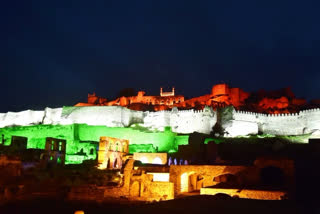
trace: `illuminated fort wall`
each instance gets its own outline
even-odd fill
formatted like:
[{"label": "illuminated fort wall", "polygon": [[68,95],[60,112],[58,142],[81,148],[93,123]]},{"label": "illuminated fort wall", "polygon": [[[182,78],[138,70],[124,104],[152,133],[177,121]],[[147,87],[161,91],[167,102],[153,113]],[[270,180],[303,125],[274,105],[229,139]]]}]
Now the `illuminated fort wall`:
[{"label": "illuminated fort wall", "polygon": [[261,132],[266,134],[281,135],[298,135],[309,134],[316,130],[320,130],[320,109],[313,109],[309,110],[305,110],[298,113],[286,114],[264,114],[248,112],[234,111],[233,114],[233,121],[242,121],[253,124],[256,124],[258,128]]},{"label": "illuminated fort wall", "polygon": [[209,133],[216,122],[216,116],[213,110],[208,107],[203,110],[186,110],[178,111],[175,107],[170,111],[148,112],[136,111],[118,106],[91,106],[89,107],[66,107],[54,109],[46,108],[45,111],[33,111],[29,110],[16,113],[10,112],[4,114],[0,114],[0,127],[13,126],[23,126],[41,124],[54,124],[65,125],[76,124],[101,125],[111,127],[128,127],[134,124],[142,124],[142,126],[152,130],[157,130],[164,131],[165,127],[171,126],[174,133],[190,133],[194,132]]},{"label": "illuminated fort wall", "polygon": [[[176,133],[187,134],[198,132],[208,134],[210,133],[217,120],[217,112],[206,106],[203,110],[178,110],[176,107],[169,111],[147,112],[130,110],[126,108],[118,106],[92,106],[90,107],[66,107],[53,109],[47,108],[43,111],[33,111],[29,110],[15,113],[11,112],[0,114],[0,127],[17,126],[26,126],[43,124],[44,125],[60,125],[85,124],[93,126],[116,127],[133,127],[137,126],[147,132],[164,131],[166,127],[171,127],[171,130]],[[261,133],[265,134],[282,135],[297,135],[310,134],[316,130],[320,130],[320,109],[313,109],[291,114],[264,114],[248,112],[233,111],[229,112],[227,117],[222,117],[222,125],[228,133],[228,136],[233,137],[244,135]],[[103,133],[99,136],[110,136]],[[86,128],[91,135],[90,128]],[[95,128],[93,132],[100,130]],[[81,133],[87,133],[84,129]],[[123,136],[113,136],[121,138]]]},{"label": "illuminated fort wall", "polygon": [[207,107],[202,110],[180,110],[180,111],[176,108],[174,108],[170,111],[146,112],[144,119],[144,126],[153,129],[164,130],[164,126],[165,127],[171,126],[173,132],[179,133],[190,134],[188,133],[198,132],[208,134],[212,131],[212,128],[215,124],[217,120],[215,112],[209,107]]},{"label": "illuminated fort wall", "polygon": [[45,149],[45,137],[52,137],[67,140],[66,153],[66,163],[80,163],[84,160],[91,159],[95,159],[97,154],[97,146],[101,136],[107,136],[117,138],[121,138],[129,140],[130,145],[129,150],[130,153],[139,152],[173,152],[177,151],[178,145],[184,145],[188,144],[188,136],[184,135],[180,136],[168,130],[161,132],[145,132],[145,131],[133,128],[110,127],[102,126],[92,126],[84,124],[74,124],[70,125],[43,125],[21,126],[17,126],[2,128],[0,128],[0,136],[4,136],[4,145],[10,145],[12,136],[23,136],[28,138],[27,148],[41,149]]},{"label": "illuminated fort wall", "polygon": [[[66,107],[54,109],[46,108],[45,111],[33,111],[29,110],[15,113],[11,112],[0,114],[0,133],[1,140],[6,145],[10,145],[12,136],[22,136],[28,138],[28,148],[44,149],[45,145],[45,138],[50,137],[67,140],[66,163],[80,163],[84,160],[89,159],[96,159],[96,154],[97,144],[101,136],[106,136],[124,139],[128,139],[130,143],[129,152],[173,152],[177,151],[178,145],[184,145],[188,144],[188,134],[195,132],[210,133],[217,120],[217,112],[208,107],[201,110],[179,110],[175,107],[170,111],[149,112],[135,111],[121,107],[113,106],[96,106],[92,107]],[[320,132],[320,109],[313,109],[294,114],[286,114],[270,115],[255,113],[237,111],[233,110],[229,111],[227,116],[223,116],[221,123],[226,132],[228,137],[234,137],[251,134],[258,134],[258,131],[265,134],[282,135],[292,135],[296,136]]]}]

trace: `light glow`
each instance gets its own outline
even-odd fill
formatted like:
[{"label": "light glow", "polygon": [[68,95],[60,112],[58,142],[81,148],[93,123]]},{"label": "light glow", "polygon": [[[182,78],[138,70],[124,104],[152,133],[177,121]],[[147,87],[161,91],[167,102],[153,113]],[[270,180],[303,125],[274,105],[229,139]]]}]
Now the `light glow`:
[{"label": "light glow", "polygon": [[143,157],[139,160],[143,163],[148,163],[148,158],[147,157]]},{"label": "light glow", "polygon": [[148,174],[152,174],[153,176],[153,181],[164,182],[169,182],[169,177],[170,173],[146,173]]},{"label": "light glow", "polygon": [[154,158],[154,159],[152,163],[155,164],[161,164],[159,165],[163,164],[161,158],[158,157]]}]

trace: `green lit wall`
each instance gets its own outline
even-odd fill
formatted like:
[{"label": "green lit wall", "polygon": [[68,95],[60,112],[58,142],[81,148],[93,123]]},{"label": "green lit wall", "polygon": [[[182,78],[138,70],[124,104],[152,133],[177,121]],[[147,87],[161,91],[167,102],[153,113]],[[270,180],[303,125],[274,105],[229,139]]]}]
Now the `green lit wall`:
[{"label": "green lit wall", "polygon": [[[92,159],[96,159],[96,152],[97,144],[101,136],[105,136],[128,139],[130,143],[129,147],[130,153],[143,151],[154,152],[173,152],[177,151],[179,145],[183,145],[188,144],[188,135],[184,135],[180,136],[168,129],[163,132],[153,132],[131,128],[127,128],[99,126],[91,126],[84,124],[75,124],[71,125],[45,125],[23,126],[0,128],[0,136],[4,135],[5,145],[10,145],[12,136],[22,136],[28,138],[27,148],[31,148],[44,149],[45,145],[45,138],[48,137],[58,138],[67,140],[66,161],[67,164],[74,163],[80,163],[84,160]],[[130,145],[134,145],[131,150]]]},{"label": "green lit wall", "polygon": [[155,148],[157,147],[159,152],[164,152],[168,151],[173,148],[174,148],[175,144],[174,145],[176,134],[170,131],[160,132],[149,132],[141,131],[136,129],[130,128],[112,127],[112,128],[104,126],[90,126],[80,124],[82,125],[77,125],[76,131],[80,141],[86,141],[90,140],[99,141],[100,136],[106,136],[125,139],[129,140],[130,144],[152,144]]},{"label": "green lit wall", "polygon": [[[21,136],[28,137],[28,143],[27,147],[30,148],[34,148],[43,149],[45,146],[45,138],[47,137],[62,138],[60,139],[73,140],[74,138],[74,125],[37,125],[33,126],[21,126],[1,128],[0,131],[1,136],[3,133],[5,140],[5,145],[10,145],[12,136]],[[73,145],[72,147],[67,148],[69,152],[73,149]]]}]

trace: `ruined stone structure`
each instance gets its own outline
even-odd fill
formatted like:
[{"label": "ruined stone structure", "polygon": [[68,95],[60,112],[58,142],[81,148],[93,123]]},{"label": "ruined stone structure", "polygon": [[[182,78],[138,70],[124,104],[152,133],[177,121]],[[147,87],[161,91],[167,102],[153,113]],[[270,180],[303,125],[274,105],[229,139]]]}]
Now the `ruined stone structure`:
[{"label": "ruined stone structure", "polygon": [[195,107],[199,105],[205,106],[203,105],[205,105],[213,107],[213,108],[229,106],[231,105],[237,108],[245,104],[245,100],[249,97],[250,94],[246,92],[239,88],[231,88],[226,84],[219,84],[212,87],[211,94],[193,98],[185,101],[185,102],[181,104],[182,107],[186,107],[188,106]]},{"label": "ruined stone structure", "polygon": [[[170,182],[174,183],[174,189],[175,195],[188,192],[201,191],[201,194],[211,194],[224,193],[229,194],[232,196],[236,195],[245,198],[251,198],[271,200],[278,200],[294,187],[294,163],[292,160],[284,159],[262,158],[255,161],[253,165],[246,166],[242,165],[237,166],[233,165],[174,165],[170,166]],[[275,177],[277,184],[272,183],[273,187],[278,187],[278,191],[259,190],[255,187],[266,186],[270,181],[270,176],[266,175],[271,168],[272,174]],[[279,172],[279,174],[275,173],[274,171]]]},{"label": "ruined stone structure", "polygon": [[89,196],[94,198],[103,191],[103,198],[125,198],[132,200],[156,201],[173,199],[178,195],[194,192],[200,192],[200,194],[213,194],[222,193],[243,198],[251,198],[269,200],[279,200],[285,198],[295,185],[294,180],[294,164],[292,160],[285,159],[259,158],[251,165],[171,165],[168,172],[168,167],[145,167],[135,166],[135,160],[128,159],[121,173],[122,180],[117,187],[101,187],[95,190],[97,194],[92,193],[88,195],[89,188],[80,189],[75,187],[68,196],[72,199],[88,199]]},{"label": "ruined stone structure", "polygon": [[174,192],[176,196],[182,193],[191,192],[199,190],[204,187],[212,186],[216,184],[213,178],[225,174],[235,174],[247,168],[244,166],[233,166],[201,165],[170,165],[170,182],[174,183]]},{"label": "ruined stone structure", "polygon": [[99,105],[99,104],[101,105],[107,102],[107,99],[105,98],[100,97],[96,96],[96,94],[94,93],[92,94],[88,94],[88,103],[90,104],[94,104]]},{"label": "ruined stone structure", "polygon": [[109,137],[100,137],[99,149],[98,154],[98,159],[99,169],[121,169],[122,165],[124,161],[124,155],[128,154],[129,150],[129,142],[128,140]]},{"label": "ruined stone structure", "polygon": [[219,84],[212,86],[211,93],[185,100],[184,96],[178,95],[180,96],[175,95],[175,88],[172,88],[172,91],[168,92],[163,92],[162,88],[160,88],[160,96],[145,96],[145,91],[139,91],[137,96],[124,97],[120,97],[112,101],[107,101],[107,99],[100,97],[95,94],[88,94],[88,103],[79,103],[75,106],[122,106],[134,110],[144,111],[149,110],[156,111],[167,110],[177,106],[181,109],[188,109],[193,108],[198,110],[203,108],[205,105],[210,106],[214,109],[228,106],[232,106],[238,110],[243,110],[256,112],[273,114],[290,113],[295,113],[307,108],[318,108],[320,105],[318,101],[314,100],[309,103],[304,99],[296,98],[290,87],[274,91],[270,91],[258,90],[260,91],[250,93],[246,92],[240,88],[229,87],[226,83]]},{"label": "ruined stone structure", "polygon": [[230,87],[226,84],[219,84],[212,87],[211,96],[211,103],[229,105],[231,105],[235,107],[240,107],[238,106],[244,105],[245,100],[249,97],[249,93],[243,91],[242,89],[238,88],[232,88]]},{"label": "ruined stone structure", "polygon": [[79,103],[74,106],[121,106],[126,107],[133,104],[141,104],[157,106],[154,110],[162,110],[167,109],[166,106],[170,107],[175,106],[180,103],[184,102],[184,96],[179,95],[175,95],[175,91],[174,87],[173,87],[171,92],[163,92],[163,88],[160,88],[160,96],[145,96],[145,92],[143,91],[139,91],[137,95],[138,96],[124,97],[120,97],[114,100],[110,101],[107,102],[107,99],[98,96],[97,97],[95,93],[93,94],[88,94],[88,102],[86,103]]},{"label": "ruined stone structure", "polygon": [[11,141],[11,146],[10,144],[11,149],[12,149],[16,151],[21,151],[19,152],[26,150],[27,148],[27,143],[28,139],[25,137],[17,136],[12,136]]},{"label": "ruined stone structure", "polygon": [[153,174],[147,174],[144,170],[134,169],[134,159],[129,159],[126,164],[123,171],[123,181],[120,187],[114,187],[105,189],[104,196],[106,198],[110,197],[115,198],[126,197],[133,200],[141,200],[150,201],[157,200],[155,201],[164,200],[169,200],[174,198],[174,186],[172,182],[154,181],[153,178]]},{"label": "ruined stone structure", "polygon": [[[80,186],[78,187],[76,186],[72,188],[68,195],[68,199],[75,200],[92,200],[101,201],[112,198],[115,199],[122,199],[140,201],[152,201],[169,200],[174,199],[174,187],[173,183],[169,182],[169,178],[168,173],[149,173],[139,167],[134,166],[134,159],[128,159],[125,164],[121,174],[122,178],[118,186]],[[165,175],[166,179],[159,179],[159,174]]]},{"label": "ruined stone structure", "polygon": [[[244,91],[239,88],[231,88],[226,84],[219,84],[212,87],[211,94],[193,98],[188,100],[184,100],[184,96],[179,95],[175,95],[175,89],[173,86],[172,91],[168,92],[163,92],[163,88],[160,88],[160,96],[145,96],[145,91],[139,91],[137,96],[127,97],[120,97],[115,100],[107,102],[108,101],[104,98],[99,97],[94,94],[88,94],[88,103],[79,103],[74,106],[92,106],[97,105],[101,106],[105,105],[110,106],[122,106],[127,107],[128,105],[137,103],[155,106],[153,109],[157,111],[162,110],[169,109],[173,107],[187,108],[207,105],[215,108],[218,107],[222,107],[232,105],[237,108],[242,105],[244,105],[244,101],[248,98],[250,94]],[[154,105],[161,105],[157,106]]]},{"label": "ruined stone structure", "polygon": [[45,150],[42,154],[40,158],[43,165],[44,164],[45,165],[49,163],[52,164],[60,164],[64,165],[65,164],[66,146],[66,140],[48,137],[46,139]]},{"label": "ruined stone structure", "polygon": [[134,153],[133,155],[133,159],[141,161],[143,163],[149,164],[153,164],[166,165],[167,163],[167,153]]},{"label": "ruined stone structure", "polygon": [[152,105],[159,105],[163,107],[154,107],[154,110],[163,110],[168,109],[174,107],[186,108],[187,107],[195,107],[200,105],[204,106],[205,105],[211,106],[215,108],[220,107],[232,105],[238,108],[239,106],[243,105],[245,100],[249,97],[249,93],[245,92],[239,88],[231,88],[226,84],[220,84],[213,86],[211,94],[193,98],[185,101],[184,96],[179,95],[175,95],[175,89],[173,86],[172,91],[168,92],[163,92],[163,88],[160,88],[160,96],[145,96],[145,91],[139,91],[137,96],[127,97],[120,97],[115,100],[107,102],[107,100],[98,96],[94,93],[88,95],[88,103],[79,103],[74,106],[92,106],[97,105],[101,106],[105,105],[110,106],[126,106],[137,103],[141,104]]}]

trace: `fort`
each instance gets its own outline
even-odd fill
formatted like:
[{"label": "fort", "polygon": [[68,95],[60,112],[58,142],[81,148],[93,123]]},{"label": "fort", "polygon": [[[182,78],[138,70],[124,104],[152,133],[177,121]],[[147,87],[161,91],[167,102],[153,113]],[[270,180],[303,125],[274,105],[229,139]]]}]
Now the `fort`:
[{"label": "fort", "polygon": [[27,148],[44,149],[46,137],[61,138],[67,140],[66,155],[66,163],[80,163],[84,160],[96,158],[98,143],[101,136],[106,136],[130,140],[129,152],[174,152],[178,150],[178,146],[188,144],[189,135],[195,132],[206,134],[209,140],[209,136],[219,125],[221,132],[219,137],[232,138],[251,136],[282,136],[297,143],[307,143],[309,139],[320,137],[320,109],[311,109],[289,114],[267,114],[239,111],[231,107],[227,107],[215,110],[208,106],[201,110],[180,110],[174,107],[170,110],[150,112],[137,111],[118,106],[90,106],[86,107],[66,107],[53,109],[47,108],[43,111],[35,111],[29,110],[15,113],[11,112],[0,115],[0,133],[4,145],[10,145],[11,139],[18,135],[28,139]]},{"label": "fort", "polygon": [[224,83],[222,84],[218,84],[213,86],[209,94],[202,95],[198,97],[187,99],[182,95],[176,95],[174,86],[170,92],[163,92],[163,88],[160,88],[160,95],[152,96],[145,96],[146,92],[144,91],[139,91],[136,96],[132,96],[132,90],[129,97],[121,95],[117,98],[109,101],[105,98],[98,96],[94,93],[92,94],[88,94],[88,99],[86,103],[81,102],[76,104],[75,106],[122,106],[133,110],[146,111],[157,111],[168,110],[176,107],[180,109],[202,109],[206,106],[210,106],[214,109],[221,107],[232,106],[236,109],[246,111],[272,114],[289,113],[295,113],[301,110],[320,107],[318,100],[311,100],[309,104],[305,99],[296,98],[290,88],[284,88],[279,90],[266,92],[267,91],[262,90],[255,92],[246,92],[240,88],[234,88]]},{"label": "fort", "polygon": [[[127,97],[123,96],[111,101],[107,101],[107,99],[106,98],[98,97],[95,93],[91,94],[88,94],[88,102],[86,103],[79,103],[74,106],[123,106],[127,107],[133,104],[151,105],[154,106],[153,110],[164,110],[177,105],[184,102],[184,96],[180,95],[175,95],[175,88],[173,87],[171,92],[163,92],[163,88],[160,88],[160,96],[145,96],[145,92],[143,91],[139,91],[137,95],[138,96],[133,96]],[[136,106],[137,110],[141,110],[141,106]]]},{"label": "fort", "polygon": [[[137,96],[121,97],[109,102],[105,99],[92,94],[88,96],[88,103],[81,103],[74,106],[66,106],[59,108],[46,108],[42,111],[29,110],[18,112],[9,112],[0,114],[1,154],[17,154],[24,158],[28,152],[33,156],[40,157],[39,164],[42,168],[50,169],[58,166],[94,163],[95,169],[110,173],[109,178],[105,178],[101,181],[94,181],[95,185],[73,185],[68,194],[69,199],[86,200],[90,199],[97,200],[109,198],[126,198],[134,200],[168,200],[185,193],[195,192],[199,194],[212,195],[224,193],[235,197],[278,200],[286,198],[288,193],[293,190],[295,168],[293,159],[298,155],[298,159],[312,149],[317,152],[317,143],[308,143],[320,137],[320,110],[316,104],[309,109],[305,109],[307,103],[295,98],[288,89],[281,92],[279,97],[271,95],[261,99],[253,99],[251,94],[237,88],[232,88],[225,84],[213,86],[210,94],[190,99],[175,94],[175,88],[168,92],[160,91],[160,96],[146,96],[141,90]],[[18,172],[32,166],[38,166],[34,162],[18,161],[14,169]],[[277,184],[270,184],[271,180],[265,180],[269,175],[276,176]],[[233,138],[247,141],[242,144],[232,143]],[[283,149],[289,143],[294,148],[283,153]],[[265,143],[257,142],[263,138],[270,139]],[[9,159],[2,158],[6,164],[10,164]],[[252,106],[258,111],[254,112],[249,111]],[[256,144],[249,143],[253,139]],[[21,176],[17,172],[14,176]]]}]

